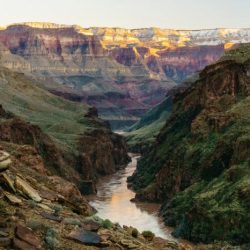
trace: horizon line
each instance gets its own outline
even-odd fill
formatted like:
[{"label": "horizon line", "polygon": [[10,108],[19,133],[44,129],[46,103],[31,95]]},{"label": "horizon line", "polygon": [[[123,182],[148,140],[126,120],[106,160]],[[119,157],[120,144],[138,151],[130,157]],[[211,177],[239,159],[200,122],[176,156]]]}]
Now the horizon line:
[{"label": "horizon line", "polygon": [[239,29],[239,30],[250,29],[250,27],[225,27],[205,28],[194,28],[196,29],[188,28],[170,28],[158,26],[149,26],[143,27],[131,28],[123,26],[83,26],[80,24],[68,24],[52,22],[44,21],[37,21],[39,22],[33,21],[26,21],[24,22],[18,22],[12,23],[5,25],[0,25],[0,28],[6,28],[17,25],[32,26],[28,24],[46,24],[50,25],[61,26],[62,28],[73,27],[79,27],[87,29],[98,28],[103,28],[120,29],[133,30],[152,29],[172,30],[179,31],[190,31],[209,30],[230,29],[234,30]]}]

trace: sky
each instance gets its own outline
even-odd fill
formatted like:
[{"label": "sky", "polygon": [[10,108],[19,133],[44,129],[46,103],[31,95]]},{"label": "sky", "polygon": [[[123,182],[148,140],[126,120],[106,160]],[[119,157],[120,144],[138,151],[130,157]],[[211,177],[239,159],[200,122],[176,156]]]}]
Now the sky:
[{"label": "sky", "polygon": [[230,28],[245,28],[250,27],[250,0],[0,0],[1,7],[0,10],[0,26],[4,26],[13,23],[30,21],[41,22],[51,22],[63,24],[77,24],[86,27],[91,27],[96,26],[134,28],[155,27],[181,29],[221,28],[219,27]]}]

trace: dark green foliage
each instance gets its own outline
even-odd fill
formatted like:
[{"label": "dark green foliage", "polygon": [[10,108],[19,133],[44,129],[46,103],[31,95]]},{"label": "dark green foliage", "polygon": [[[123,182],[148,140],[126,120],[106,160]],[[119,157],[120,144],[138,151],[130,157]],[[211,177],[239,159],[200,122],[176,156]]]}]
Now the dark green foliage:
[{"label": "dark green foliage", "polygon": [[131,234],[134,238],[137,238],[139,234],[138,230],[135,228],[133,228]]},{"label": "dark green foliage", "polygon": [[109,229],[113,227],[113,223],[108,219],[106,219],[102,221],[101,226],[107,229]]},{"label": "dark green foliage", "polygon": [[45,240],[45,242],[48,248],[51,249],[56,249],[58,247],[59,243],[58,238],[57,240],[58,236],[58,232],[55,229],[51,228],[49,228],[46,233]]},{"label": "dark green foliage", "polygon": [[142,233],[143,237],[149,240],[149,241],[153,240],[154,236],[155,237],[154,233],[153,233],[150,231],[143,231]]}]

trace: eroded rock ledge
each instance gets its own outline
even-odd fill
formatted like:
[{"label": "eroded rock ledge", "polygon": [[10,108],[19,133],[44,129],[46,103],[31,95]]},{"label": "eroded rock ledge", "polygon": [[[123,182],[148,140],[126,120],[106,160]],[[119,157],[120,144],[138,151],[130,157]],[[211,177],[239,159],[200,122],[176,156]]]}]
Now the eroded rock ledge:
[{"label": "eroded rock ledge", "polygon": [[35,148],[36,152],[42,157],[43,162],[46,167],[44,171],[50,174],[55,174],[63,177],[70,181],[73,181],[80,189],[84,193],[95,192],[95,183],[99,175],[105,175],[114,173],[118,168],[123,167],[128,163],[130,159],[127,153],[126,145],[122,137],[112,132],[107,124],[98,118],[97,113],[90,109],[85,118],[95,125],[93,130],[90,130],[84,134],[80,135],[77,144],[77,151],[72,151],[67,148],[63,148],[60,144],[56,143],[52,138],[42,132],[42,131],[38,126],[30,124],[10,113],[5,111],[1,105],[0,110],[1,121],[0,124],[0,140],[3,141],[20,145],[29,145]]}]

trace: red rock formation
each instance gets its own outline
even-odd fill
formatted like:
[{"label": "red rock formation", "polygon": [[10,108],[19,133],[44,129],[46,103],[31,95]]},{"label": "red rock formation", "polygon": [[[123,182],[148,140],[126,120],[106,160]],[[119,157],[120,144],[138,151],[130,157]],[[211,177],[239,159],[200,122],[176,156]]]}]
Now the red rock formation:
[{"label": "red rock formation", "polygon": [[[113,173],[120,167],[124,166],[130,160],[128,156],[124,139],[122,137],[111,132],[109,125],[98,118],[96,109],[92,109],[85,115],[87,119],[97,126],[94,131],[80,135],[77,144],[78,151],[74,153],[68,149],[63,148],[50,137],[41,130],[38,126],[28,123],[21,119],[16,117],[12,114],[7,112],[0,105],[0,116],[1,120],[0,125],[0,141],[22,145],[22,147],[19,147],[17,155],[20,155],[22,162],[26,162],[27,166],[43,174],[51,174],[61,176],[68,180],[73,182],[80,187],[82,182],[86,180],[91,181],[94,190],[96,179],[101,175],[105,175]],[[83,193],[86,190],[82,189]]]},{"label": "red rock formation", "polygon": [[[79,101],[98,106],[101,116],[111,121],[118,121],[126,123],[133,123],[146,111],[163,100],[167,91],[178,82],[199,71],[207,65],[217,61],[224,52],[224,46],[227,50],[233,46],[232,41],[242,42],[242,31],[245,40],[249,39],[248,30],[217,30],[185,31],[165,30],[154,28],[133,30],[105,28],[94,28],[86,29],[76,26],[68,26],[39,23],[29,23],[10,26],[0,31],[0,59],[0,64],[13,69],[31,74],[37,77],[41,77],[45,84],[52,92],[75,101]],[[111,118],[109,110],[113,110]]]}]

